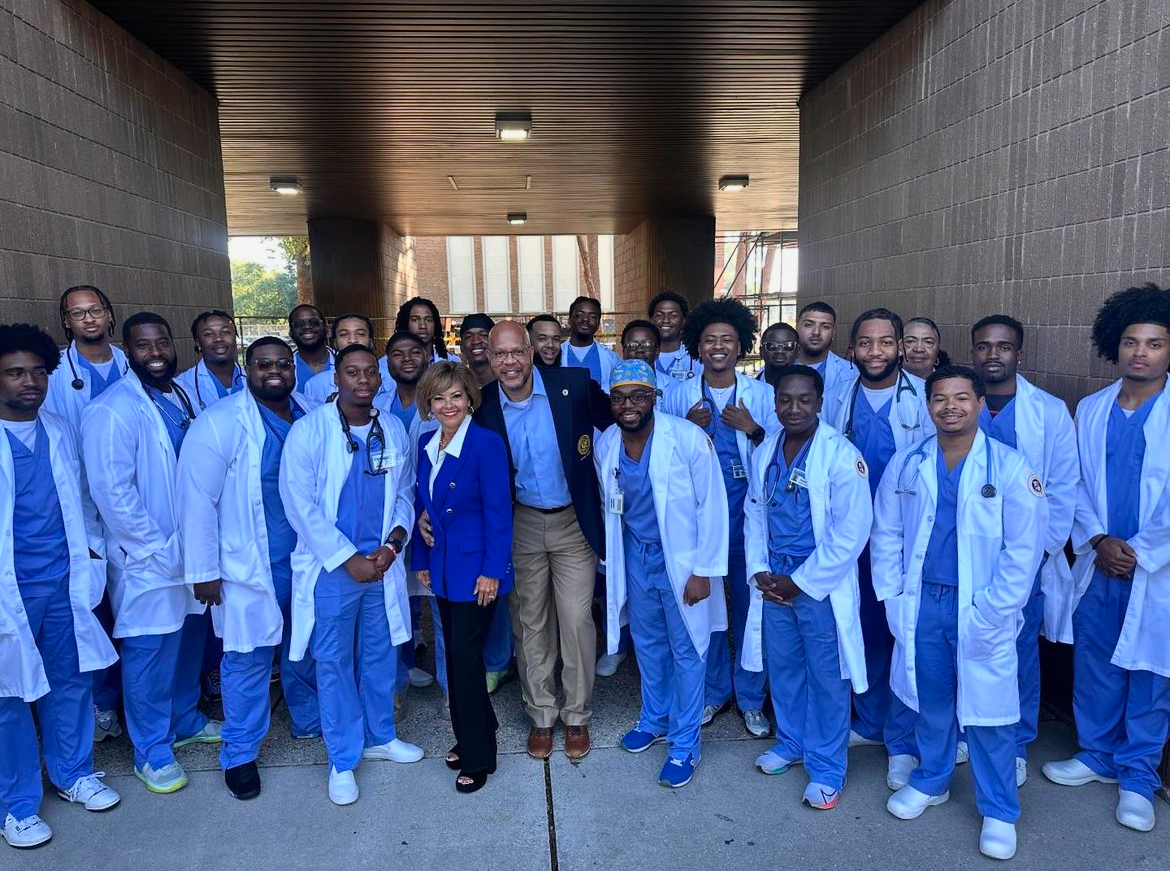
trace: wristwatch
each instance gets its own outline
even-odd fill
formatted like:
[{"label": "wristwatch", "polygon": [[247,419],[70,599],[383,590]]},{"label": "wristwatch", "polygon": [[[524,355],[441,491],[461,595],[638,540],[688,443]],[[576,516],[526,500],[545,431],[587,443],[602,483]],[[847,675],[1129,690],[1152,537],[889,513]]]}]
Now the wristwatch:
[{"label": "wristwatch", "polygon": [[766,433],[763,427],[757,426],[752,432],[748,434],[748,439],[755,444],[759,444],[764,440]]},{"label": "wristwatch", "polygon": [[390,548],[396,555],[400,555],[404,547],[404,543],[402,540],[393,538],[386,541],[386,546]]}]

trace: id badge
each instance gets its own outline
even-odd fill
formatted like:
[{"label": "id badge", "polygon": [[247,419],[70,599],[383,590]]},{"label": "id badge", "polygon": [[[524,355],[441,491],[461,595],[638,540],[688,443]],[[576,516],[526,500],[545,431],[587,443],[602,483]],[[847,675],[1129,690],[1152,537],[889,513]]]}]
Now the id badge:
[{"label": "id badge", "polygon": [[621,491],[617,491],[607,496],[607,509],[610,513],[621,516],[624,512],[624,495]]},{"label": "id badge", "polygon": [[733,479],[745,479],[747,476],[745,467],[739,462],[732,463],[731,470]]},{"label": "id badge", "polygon": [[789,481],[794,487],[798,487],[804,489],[808,489],[808,480],[804,469],[796,468],[792,470]]},{"label": "id badge", "polygon": [[692,375],[687,369],[673,368],[670,373],[671,377],[678,381],[685,381]]}]

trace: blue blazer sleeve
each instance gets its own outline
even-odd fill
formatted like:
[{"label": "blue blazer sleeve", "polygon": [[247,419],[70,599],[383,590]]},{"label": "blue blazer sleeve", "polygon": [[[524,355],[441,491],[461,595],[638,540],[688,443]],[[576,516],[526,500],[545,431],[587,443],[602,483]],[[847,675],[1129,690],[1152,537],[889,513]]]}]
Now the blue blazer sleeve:
[{"label": "blue blazer sleeve", "polygon": [[513,532],[512,498],[508,459],[503,439],[496,433],[477,426],[480,446],[477,467],[481,493],[486,545],[483,572],[485,576],[503,581],[511,575]]}]

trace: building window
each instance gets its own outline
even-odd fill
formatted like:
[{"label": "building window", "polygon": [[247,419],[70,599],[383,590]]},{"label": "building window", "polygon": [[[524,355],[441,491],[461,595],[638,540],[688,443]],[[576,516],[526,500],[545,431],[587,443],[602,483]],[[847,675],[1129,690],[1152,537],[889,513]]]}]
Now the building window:
[{"label": "building window", "polygon": [[559,312],[566,312],[573,301],[579,294],[579,256],[577,239],[575,235],[552,236],[554,309]]},{"label": "building window", "polygon": [[511,313],[509,246],[509,238],[505,236],[484,236],[482,240],[482,247],[484,282],[484,311],[494,313]]},{"label": "building window", "polygon": [[519,306],[521,313],[541,313],[546,311],[545,290],[545,273],[543,236],[518,236],[517,240],[518,254]]},{"label": "building window", "polygon": [[448,236],[447,241],[447,258],[450,313],[456,315],[476,312],[476,289],[473,236]]}]

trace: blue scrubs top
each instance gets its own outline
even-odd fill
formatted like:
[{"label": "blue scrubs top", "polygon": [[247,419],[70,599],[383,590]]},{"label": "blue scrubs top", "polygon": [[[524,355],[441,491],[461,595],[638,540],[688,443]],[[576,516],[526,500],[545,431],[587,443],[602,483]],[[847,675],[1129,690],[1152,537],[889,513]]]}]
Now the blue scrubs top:
[{"label": "blue scrubs top", "polygon": [[876,412],[861,390],[858,390],[853,407],[853,433],[852,440],[863,456],[869,469],[869,484],[871,491],[871,497],[876,495],[876,491],[886,467],[896,451],[896,444],[889,417],[894,396],[890,398]]},{"label": "blue scrubs top", "polygon": [[76,358],[82,367],[88,371],[90,387],[90,400],[96,399],[109,387],[119,380],[123,373],[117,364],[116,360],[111,360],[105,378],[101,375],[97,367],[82,355],[76,352]]},{"label": "blue scrubs top", "polygon": [[[740,455],[736,431],[723,422],[718,405],[705,381],[701,385],[703,398],[709,403],[712,419],[706,431],[713,441],[722,472],[728,499],[729,523],[729,554],[741,554],[744,549],[744,503],[748,489],[747,472]],[[734,406],[737,401],[737,389],[732,386],[727,405]]]},{"label": "blue scrubs top", "polygon": [[[146,387],[146,391],[152,400],[164,424],[171,441],[176,457],[180,454],[182,444],[190,424],[190,417],[169,398],[154,388]],[[172,390],[178,389],[173,386]]]},{"label": "blue scrubs top", "polygon": [[544,509],[565,507],[572,502],[546,389],[538,369],[533,369],[532,393],[528,399],[518,403],[511,401],[501,389],[500,398],[507,436],[515,469],[515,489],[516,501],[525,506]]},{"label": "blue scrubs top", "polygon": [[[297,541],[296,534],[288,521],[279,491],[279,473],[282,450],[291,425],[262,404],[257,403],[265,430],[265,436],[261,456],[261,485],[266,528],[268,537],[269,560],[272,565],[274,574],[278,572],[291,574],[290,557]],[[303,416],[304,412],[294,400],[289,403],[294,421]]]},{"label": "blue scrubs top", "polygon": [[19,590],[25,599],[50,595],[58,589],[61,581],[70,571],[70,558],[61,509],[52,473],[49,439],[42,423],[38,421],[33,451],[11,432],[6,431],[12,454],[14,473],[13,540],[20,543],[13,550],[13,564]]},{"label": "blue scrubs top", "polygon": [[966,458],[959,462],[953,470],[948,471],[943,451],[938,449],[936,464],[938,484],[938,496],[935,511],[935,520],[927,547],[922,570],[922,581],[953,587],[958,587],[957,516],[957,503],[960,479]]},{"label": "blue scrubs top", "polygon": [[648,472],[653,440],[652,433],[639,461],[635,462],[627,455],[624,444],[619,454],[618,483],[623,496],[623,525],[626,532],[642,544],[661,544],[661,534],[655,509],[652,487]]},{"label": "blue scrubs top", "polygon": [[571,345],[565,356],[569,366],[589,369],[592,379],[600,384],[602,380],[601,362],[598,347],[595,341],[580,361],[576,356]]},{"label": "blue scrubs top", "polygon": [[811,438],[803,445],[794,458],[791,466],[786,462],[783,449],[785,438],[783,434],[777,444],[775,453],[767,471],[765,493],[772,491],[770,500],[767,505],[768,542],[770,572],[787,574],[803,563],[815,548],[815,536],[813,528],[809,490],[792,478],[803,476],[808,453],[812,444]]},{"label": "blue scrubs top", "polygon": [[369,553],[381,545],[386,475],[376,475],[366,474],[369,466],[366,449],[366,441],[358,432],[351,430],[351,437],[359,444],[359,450],[352,454],[351,468],[341,492],[336,526],[355,546],[362,553]]},{"label": "blue scrubs top", "polygon": [[[299,393],[303,393],[306,385],[314,376],[321,373],[314,372],[310,365],[302,359],[299,354],[294,354],[295,364],[296,381],[295,392]],[[334,368],[334,357],[331,353],[327,362],[321,372],[332,371]]]},{"label": "blue scrubs top", "polygon": [[1126,541],[1139,531],[1141,473],[1146,447],[1144,426],[1157,398],[1156,394],[1128,416],[1118,402],[1113,405],[1107,425],[1106,444],[1107,531],[1110,535]]},{"label": "blue scrubs top", "polygon": [[413,404],[404,407],[393,381],[383,382],[391,385],[388,392],[392,392],[392,397],[390,411],[402,424],[408,434],[411,430],[412,425],[417,414],[416,406]]},{"label": "blue scrubs top", "polygon": [[1013,448],[1017,447],[1015,424],[1015,396],[999,412],[993,415],[990,409],[985,407],[980,413],[979,422],[980,427],[987,436]]}]

